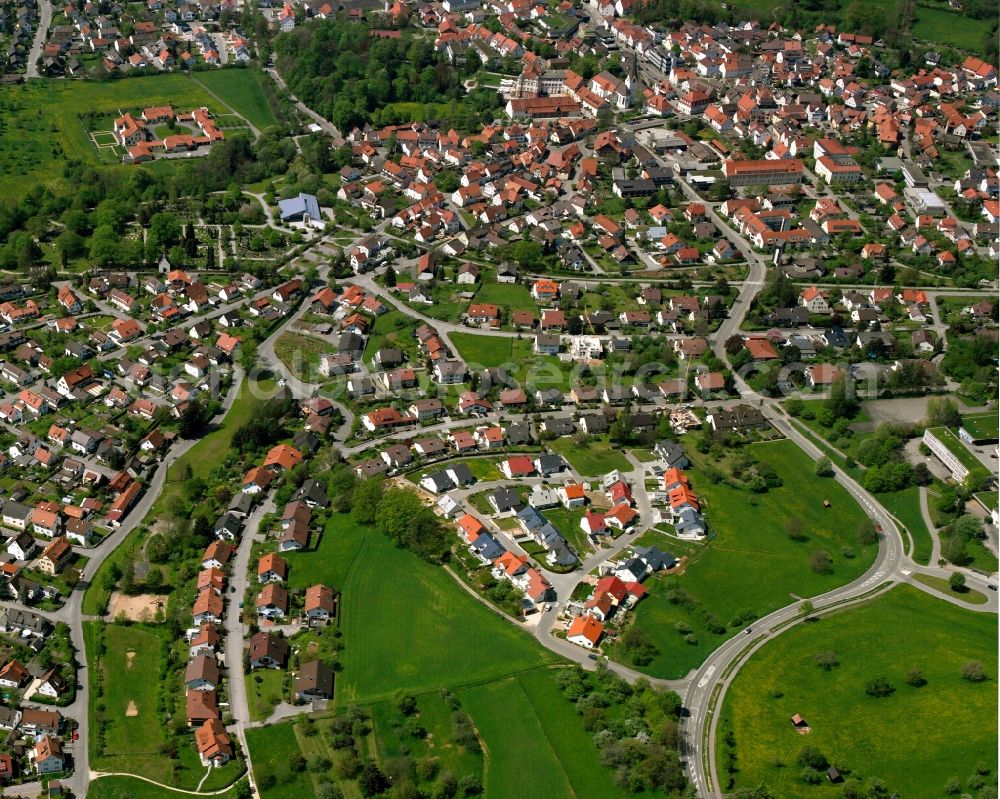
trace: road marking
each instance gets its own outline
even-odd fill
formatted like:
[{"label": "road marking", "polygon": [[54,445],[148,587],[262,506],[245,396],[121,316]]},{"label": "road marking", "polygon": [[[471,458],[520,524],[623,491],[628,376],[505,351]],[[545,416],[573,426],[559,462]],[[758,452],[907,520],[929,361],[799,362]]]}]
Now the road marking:
[{"label": "road marking", "polygon": [[901,569],[901,573],[905,576],[909,576],[912,572],[908,569]]},{"label": "road marking", "polygon": [[700,680],[698,684],[698,688],[703,688],[707,685],[712,675],[716,669],[716,665],[711,665],[707,670],[705,676]]}]

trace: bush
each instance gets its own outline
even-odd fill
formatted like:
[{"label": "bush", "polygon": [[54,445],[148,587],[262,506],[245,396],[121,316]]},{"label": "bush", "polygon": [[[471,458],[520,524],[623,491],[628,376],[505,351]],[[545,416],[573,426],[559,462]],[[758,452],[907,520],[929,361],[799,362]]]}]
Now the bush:
[{"label": "bush", "polygon": [[828,768],[829,762],[823,753],[815,747],[807,746],[800,751],[796,761],[797,765],[806,768],[817,770],[824,770]]},{"label": "bush", "polygon": [[878,698],[888,697],[897,689],[883,676],[879,675],[868,680],[865,686],[865,692],[870,696]]},{"label": "bush", "polygon": [[976,683],[984,681],[986,677],[982,664],[978,661],[970,661],[963,665],[961,672],[962,678],[970,682]]},{"label": "bush", "polygon": [[906,680],[907,684],[913,687],[923,687],[927,682],[923,672],[920,668],[915,667],[908,670]]},{"label": "bush", "polygon": [[810,555],[809,562],[810,567],[816,574],[831,574],[833,571],[833,563],[832,558],[829,553],[824,550],[817,550]]},{"label": "bush", "polygon": [[825,671],[830,671],[840,665],[839,659],[836,653],[832,651],[825,651],[815,654],[814,659],[817,666]]}]

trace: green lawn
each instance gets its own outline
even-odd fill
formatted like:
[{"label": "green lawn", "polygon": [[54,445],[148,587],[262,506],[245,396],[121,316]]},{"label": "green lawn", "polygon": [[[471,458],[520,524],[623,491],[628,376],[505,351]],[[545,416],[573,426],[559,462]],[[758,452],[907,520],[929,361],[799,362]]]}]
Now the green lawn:
[{"label": "green lawn", "polygon": [[[729,729],[735,734],[737,766],[736,789],[766,784],[779,797],[830,799],[842,796],[843,789],[824,780],[814,788],[802,783],[795,761],[803,746],[815,747],[840,768],[863,778],[880,777],[891,792],[915,799],[939,799],[948,780],[956,776],[964,785],[979,763],[995,768],[997,747],[997,629],[994,615],[968,612],[903,584],[871,603],[787,632],[756,653],[739,673],[726,696],[719,732],[721,740]],[[864,693],[865,681],[881,674],[897,689],[889,698],[871,698]],[[960,678],[961,667],[970,660],[980,660],[989,679],[973,684]],[[840,660],[840,666],[826,672],[814,665],[815,654],[832,650]],[[813,730],[805,738],[795,733],[788,719],[798,712]],[[912,688],[905,680],[910,668],[920,668],[928,684]],[[779,758],[786,767],[775,766]]]},{"label": "green lawn", "polygon": [[492,282],[483,282],[476,293],[475,301],[479,303],[491,303],[514,310],[527,310],[537,313],[539,308],[532,298],[529,290],[525,285],[516,283],[512,284],[507,284]]},{"label": "green lawn", "polygon": [[319,367],[320,357],[335,350],[335,346],[328,342],[312,336],[286,332],[281,334],[275,342],[275,354],[295,377],[308,382],[314,382],[320,380]]},{"label": "green lawn", "polygon": [[579,446],[572,437],[563,437],[546,442],[550,449],[566,458],[574,469],[582,475],[589,477],[598,477],[616,469],[625,472],[633,470],[631,464],[623,454],[608,443],[606,435],[594,440],[589,440],[585,446]]},{"label": "green lawn", "polygon": [[[132,777],[116,776],[108,776],[95,779],[89,784],[87,799],[145,799],[184,799],[188,794],[160,787]],[[222,793],[213,794],[213,799],[236,799],[236,787]]]},{"label": "green lawn", "polygon": [[1000,426],[1000,420],[996,412],[988,412],[980,414],[973,414],[965,415],[962,420],[962,426],[975,438],[997,438],[1000,433],[997,428]]},{"label": "green lawn", "polygon": [[[0,189],[5,196],[20,197],[37,181],[52,185],[59,183],[66,160],[80,160],[91,164],[120,162],[121,151],[97,151],[89,136],[89,130],[111,130],[110,124],[121,111],[138,111],[147,106],[167,104],[186,110],[198,106],[206,106],[215,114],[226,110],[199,85],[188,77],[177,73],[173,73],[116,81],[33,81],[26,84],[4,87],[0,95],[0,114],[6,122],[0,134]],[[83,112],[94,114],[108,123],[106,127],[96,127],[79,116]],[[161,161],[156,166],[172,170],[179,168],[177,161]],[[117,168],[125,178],[134,171],[133,167],[121,165]]]},{"label": "green lawn", "polygon": [[984,38],[991,28],[988,20],[978,20],[944,8],[929,8],[918,3],[912,33],[915,38],[975,51],[981,50]]},{"label": "green lawn", "polygon": [[262,669],[246,675],[246,683],[251,719],[255,721],[265,720],[270,715],[278,701],[284,698],[284,681],[286,674],[283,670]]},{"label": "green lawn", "polygon": [[988,603],[988,598],[982,593],[974,589],[967,587],[965,590],[957,592],[952,590],[949,581],[943,578],[927,574],[917,573],[913,575],[914,579],[947,595],[972,605],[980,605]]},{"label": "green lawn", "polygon": [[245,732],[255,778],[258,783],[271,786],[262,790],[262,795],[268,799],[301,799],[315,795],[313,783],[307,771],[293,772],[289,767],[289,762],[292,755],[302,751],[296,737],[295,728],[291,722],[263,727],[248,728]]},{"label": "green lawn", "polygon": [[383,314],[376,319],[372,327],[370,336],[367,341],[363,357],[366,363],[370,361],[377,351],[383,347],[392,347],[400,350],[408,355],[411,364],[420,364],[423,360],[414,333],[418,325],[416,320],[401,311],[393,310]]},{"label": "green lawn", "polygon": [[912,556],[917,563],[928,565],[931,557],[933,544],[930,532],[924,522],[920,507],[919,487],[913,486],[898,492],[880,494],[878,500],[890,513],[898,519],[909,532],[914,542]]},{"label": "green lawn", "polygon": [[553,662],[553,657],[520,631],[471,598],[447,573],[392,545],[381,533],[344,523],[342,517],[334,516],[329,524],[323,545],[323,566],[318,564],[307,581],[302,581],[301,561],[309,557],[320,559],[320,553],[309,553],[289,561],[292,586],[318,580],[343,590],[341,617],[343,671],[337,681],[337,704],[390,698],[397,690],[421,692],[493,679]]},{"label": "green lawn", "polygon": [[218,96],[259,130],[263,130],[278,123],[261,87],[261,80],[270,80],[257,70],[248,68],[243,69],[233,68],[194,73],[194,79]]},{"label": "green lawn", "polygon": [[[660,654],[643,670],[656,677],[679,678],[698,665],[711,650],[745,625],[740,618],[746,611],[758,617],[803,598],[821,594],[860,576],[875,558],[876,546],[860,547],[856,534],[864,514],[848,493],[831,479],[815,477],[812,460],[788,440],[749,445],[752,453],[775,469],[784,484],[760,495],[722,483],[712,484],[697,466],[688,470],[693,489],[701,498],[712,538],[701,550],[692,554],[682,575],[675,577],[658,577],[645,581],[652,594],[635,608],[635,624],[652,638]],[[832,559],[830,574],[815,573],[809,563],[812,552],[825,550]],[[694,608],[668,602],[666,595],[673,584],[693,598]],[[790,519],[800,519],[806,541],[790,540],[786,526]],[[708,633],[709,614],[728,629],[725,634]],[[707,461],[691,444],[685,448],[696,463]],[[697,639],[695,644],[684,641],[690,633]],[[823,500],[829,499],[832,507],[824,509]]]},{"label": "green lawn", "polygon": [[463,706],[473,718],[486,750],[484,793],[490,799],[549,799],[553,797],[599,797],[608,799],[627,795],[613,783],[611,772],[601,766],[591,738],[582,728],[574,710],[559,694],[547,673],[541,672],[524,679],[512,678],[477,687],[460,693]]},{"label": "green lawn", "polygon": [[[92,665],[89,675],[92,700],[89,707],[91,762],[93,768],[100,771],[133,773],[190,790],[195,789],[205,773],[198,758],[193,737],[181,726],[178,758],[174,759],[158,749],[170,739],[160,701],[163,687],[159,678],[161,662],[167,642],[166,629],[139,625],[106,624],[104,635],[104,655],[95,661],[98,622],[85,622],[84,629],[88,654]],[[239,761],[234,761],[221,769],[213,770],[205,789],[222,788],[236,780],[243,768]],[[102,679],[103,693],[97,691],[98,679]]]},{"label": "green lawn", "polygon": [[548,388],[568,390],[573,382],[574,365],[561,362],[557,356],[533,353],[533,336],[528,335],[522,338],[493,336],[470,333],[451,333],[450,337],[458,351],[458,355],[471,367],[504,367],[517,384],[529,391]]}]

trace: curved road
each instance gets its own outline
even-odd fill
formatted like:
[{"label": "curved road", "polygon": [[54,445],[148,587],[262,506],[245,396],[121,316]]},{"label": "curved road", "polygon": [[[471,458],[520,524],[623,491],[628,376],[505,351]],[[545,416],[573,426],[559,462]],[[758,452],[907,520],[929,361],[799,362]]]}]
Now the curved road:
[{"label": "curved road", "polygon": [[[755,622],[749,635],[736,635],[716,649],[697,670],[682,680],[657,680],[616,663],[606,664],[629,681],[644,678],[657,685],[677,690],[683,697],[687,715],[682,721],[683,745],[690,778],[700,796],[719,796],[715,759],[717,712],[729,683],[738,672],[739,663],[767,641],[804,620],[801,603],[794,603]],[[834,478],[881,528],[878,556],[866,573],[853,582],[811,599],[814,614],[865,601],[876,591],[904,581],[938,598],[950,601],[970,611],[996,613],[999,606],[995,592],[984,590],[989,603],[973,607],[911,579],[918,572],[948,576],[950,570],[918,566],[907,556],[904,539],[889,513],[850,476],[836,469]],[[726,363],[725,339],[738,333],[749,306],[764,285],[768,262],[748,245],[717,212],[715,204],[705,203],[715,223],[743,254],[751,268],[729,317],[724,320],[713,339],[713,350]],[[773,426],[815,460],[825,454],[794,427],[778,402],[759,395],[737,375],[736,384],[743,401],[759,406]],[[580,570],[568,575],[545,572],[563,603],[581,576],[626,548],[641,531],[619,537],[612,547],[586,558]],[[534,635],[543,646],[590,669],[596,666],[589,653],[550,634],[558,613],[550,610],[534,625]],[[294,390],[304,395],[314,394],[319,386],[298,380],[274,354],[274,336],[259,348],[260,355],[280,372]],[[435,326],[446,339],[448,332],[471,331],[463,326],[442,323],[400,303],[386,301],[406,313]],[[465,418],[420,429],[424,436],[437,430],[471,423]],[[353,279],[369,291],[382,292],[371,275],[359,275]],[[985,589],[986,577],[965,571],[973,586]],[[342,443],[351,425],[346,422],[337,435]],[[683,190],[692,198],[704,202],[682,181]],[[306,313],[305,305],[289,319],[293,321]],[[371,440],[349,450],[353,451],[373,446]],[[341,408],[346,420],[351,420],[346,408]],[[642,465],[637,463],[640,486]]]}]

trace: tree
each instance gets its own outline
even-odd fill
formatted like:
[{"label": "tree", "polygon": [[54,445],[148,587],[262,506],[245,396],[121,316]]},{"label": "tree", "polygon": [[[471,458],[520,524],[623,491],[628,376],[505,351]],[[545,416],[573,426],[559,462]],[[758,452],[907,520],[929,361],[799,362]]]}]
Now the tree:
[{"label": "tree", "polygon": [[633,626],[620,636],[619,642],[622,650],[633,664],[639,666],[648,665],[660,652],[650,636],[645,631]]},{"label": "tree", "polygon": [[372,762],[364,766],[358,778],[358,784],[362,794],[365,798],[377,796],[387,791],[390,786],[389,780],[381,770]]},{"label": "tree", "polygon": [[976,683],[984,681],[986,677],[983,667],[980,661],[969,661],[962,666],[961,673],[962,678],[970,682]]},{"label": "tree", "polygon": [[188,439],[198,438],[203,433],[206,426],[212,417],[211,410],[198,398],[189,403],[181,415],[178,430],[179,435],[183,438]]},{"label": "tree", "polygon": [[395,287],[397,283],[397,275],[395,270],[391,265],[386,269],[385,276],[385,285],[390,288]]},{"label": "tree", "polygon": [[860,545],[867,546],[874,543],[878,540],[878,536],[876,524],[871,518],[866,516],[858,525],[858,540]]},{"label": "tree", "polygon": [[849,383],[846,377],[842,375],[833,380],[828,397],[823,406],[830,411],[834,418],[853,418],[857,412],[859,406],[857,400],[853,383]]},{"label": "tree", "polygon": [[409,716],[413,714],[417,711],[417,700],[413,695],[405,692],[398,692],[394,698],[394,702],[398,710],[405,716]]},{"label": "tree", "polygon": [[949,585],[952,591],[958,593],[966,591],[966,579],[965,575],[959,572],[955,572],[950,575],[949,581]]},{"label": "tree", "polygon": [[839,658],[835,652],[829,650],[818,653],[814,656],[814,661],[818,667],[825,671],[830,671],[840,665]]},{"label": "tree", "polygon": [[962,423],[962,419],[957,406],[954,400],[950,398],[933,398],[928,401],[927,412],[927,426],[936,426],[959,427]]},{"label": "tree", "polygon": [[809,556],[809,566],[816,574],[829,574],[833,572],[833,563],[832,558],[828,552],[824,550],[816,550]]},{"label": "tree", "polygon": [[798,766],[818,770],[828,769],[829,761],[821,751],[814,747],[806,746],[800,752],[797,758],[796,762]]},{"label": "tree", "polygon": [[865,684],[865,691],[867,695],[878,698],[882,698],[890,696],[895,691],[895,687],[882,675],[871,677]]},{"label": "tree", "polygon": [[832,462],[829,458],[824,456],[818,459],[815,464],[815,474],[820,477],[831,477],[834,473]]},{"label": "tree", "polygon": [[804,525],[801,518],[796,516],[790,518],[786,523],[786,531],[789,539],[793,541],[806,541],[807,537],[804,530]]},{"label": "tree", "polygon": [[926,685],[927,681],[922,670],[916,666],[908,670],[906,680],[907,684],[913,687],[921,687]]}]

